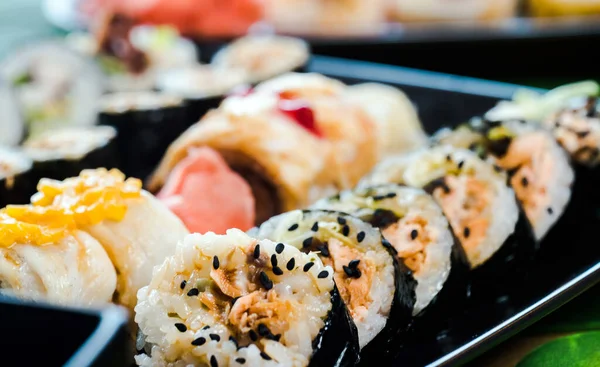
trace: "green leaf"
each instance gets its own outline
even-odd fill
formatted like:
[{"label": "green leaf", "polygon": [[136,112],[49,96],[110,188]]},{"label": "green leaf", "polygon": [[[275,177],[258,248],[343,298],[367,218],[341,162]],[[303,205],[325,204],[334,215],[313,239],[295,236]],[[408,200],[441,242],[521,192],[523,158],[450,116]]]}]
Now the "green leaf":
[{"label": "green leaf", "polygon": [[562,367],[566,366],[573,367],[596,367],[600,366],[600,331],[575,334],[557,339],[547,343],[538,348],[525,357],[516,367]]}]

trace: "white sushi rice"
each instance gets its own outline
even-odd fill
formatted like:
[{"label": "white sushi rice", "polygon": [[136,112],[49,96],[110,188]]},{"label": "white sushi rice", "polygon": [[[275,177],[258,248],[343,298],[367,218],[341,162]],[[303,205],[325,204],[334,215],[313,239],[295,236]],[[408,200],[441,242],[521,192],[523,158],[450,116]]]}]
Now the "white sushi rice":
[{"label": "white sushi rice", "polygon": [[33,162],[28,156],[22,153],[20,149],[16,148],[11,148],[0,146],[0,179],[8,178],[13,177],[18,174],[28,171],[32,168]]},{"label": "white sushi rice", "polygon": [[[236,229],[230,229],[225,236],[212,233],[188,235],[178,246],[175,255],[167,258],[161,266],[156,267],[151,283],[139,291],[135,318],[151,350],[151,355],[143,354],[135,357],[139,366],[180,366],[201,365],[221,366],[236,365],[263,366],[307,366],[313,353],[312,342],[324,326],[332,306],[330,293],[334,288],[332,268],[324,266],[315,254],[304,254],[293,247],[285,245],[279,254],[276,250],[277,244],[268,240],[256,240]],[[231,301],[216,314],[207,310],[206,297],[215,297],[207,285],[210,280],[225,293],[231,293],[230,288],[224,288],[217,282],[218,272],[215,268],[215,257],[219,260],[218,268],[226,272],[230,285],[241,292],[241,297],[230,307]],[[266,308],[271,316],[259,319],[260,315],[249,311],[242,312],[240,318],[246,326],[232,324],[232,319],[238,320],[238,309],[245,310],[247,300],[251,301],[254,294],[262,294],[265,288],[248,280],[250,265],[262,263],[262,268],[273,284],[266,297],[251,305]],[[270,322],[280,325],[281,336],[279,342],[268,338],[259,338],[254,342],[246,336],[260,322]],[[278,276],[274,275],[271,259],[274,254],[284,274]],[[307,271],[303,271],[304,266],[311,261],[314,265]],[[230,338],[235,332],[240,348]],[[279,314],[276,307],[285,307],[287,312]],[[288,270],[287,265],[292,258],[296,264]],[[193,296],[194,288],[199,294]],[[259,260],[253,257],[259,253]],[[261,351],[269,357],[261,356]],[[227,322],[221,321],[224,316]]]},{"label": "white sushi rice", "polygon": [[[387,323],[395,293],[395,271],[392,257],[382,245],[380,232],[369,225],[349,216],[345,216],[350,230],[348,237],[340,235],[342,227],[335,219],[340,214],[316,212],[312,217],[310,213],[305,215],[301,210],[295,210],[272,218],[260,226],[249,231],[250,235],[284,242],[299,249],[303,249],[303,241],[308,237],[314,236],[323,242],[329,241],[331,248],[331,241],[338,240],[345,246],[355,249],[362,253],[362,258],[370,260],[374,276],[368,294],[369,304],[356,307],[344,297],[344,282],[347,278],[341,266],[348,264],[335,263],[336,274],[335,278],[337,286],[357,327],[360,348],[364,347],[382,331]],[[364,240],[359,244],[354,240],[359,231],[364,231],[366,235]],[[315,232],[310,229],[318,221],[319,232]],[[292,231],[288,229],[297,224],[299,227]]]},{"label": "white sushi rice", "polygon": [[[446,145],[441,145],[435,147],[422,149],[407,155],[388,158],[376,166],[372,172],[359,183],[359,187],[388,183],[398,183],[421,188],[437,179],[448,176],[455,178],[458,187],[463,188],[470,176],[488,185],[491,189],[489,202],[479,217],[489,221],[483,240],[475,247],[463,247],[472,268],[482,265],[486,261],[502,246],[507,238],[514,232],[519,215],[518,207],[514,192],[511,188],[506,185],[507,177],[505,173],[496,171],[492,164],[481,159],[474,153],[468,150],[456,148]],[[454,228],[458,218],[448,215],[447,209],[443,208],[448,220],[452,225],[456,235],[460,240],[462,236],[462,228]],[[463,189],[453,192],[456,197],[455,203],[464,204],[467,198]],[[462,169],[457,168],[458,162],[462,162]],[[439,204],[439,196],[434,194]]]},{"label": "white sushi rice", "polygon": [[[418,246],[422,240],[426,242],[421,250],[422,256],[418,270],[413,270],[413,276],[417,282],[416,291],[416,301],[413,311],[413,315],[417,315],[430,303],[443,287],[451,271],[451,257],[454,241],[448,222],[439,206],[431,196],[419,189],[389,184],[363,189],[342,191],[339,195],[339,199],[323,199],[314,204],[311,208],[335,210],[346,212],[361,218],[371,216],[376,209],[390,210],[400,218],[398,222],[386,228],[382,228],[383,234],[397,251],[399,259],[419,252]],[[392,198],[374,201],[373,196],[384,196],[391,193],[396,195]],[[412,229],[417,229],[418,238],[412,239],[410,233]],[[414,224],[420,223],[423,228]]]}]

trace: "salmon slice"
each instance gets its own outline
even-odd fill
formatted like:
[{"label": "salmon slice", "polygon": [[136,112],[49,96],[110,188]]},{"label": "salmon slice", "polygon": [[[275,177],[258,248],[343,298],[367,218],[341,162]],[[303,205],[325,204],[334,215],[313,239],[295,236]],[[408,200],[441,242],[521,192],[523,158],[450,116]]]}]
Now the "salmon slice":
[{"label": "salmon slice", "polygon": [[188,156],[177,165],[171,173],[163,189],[156,196],[167,205],[184,223],[191,232],[204,233],[210,231],[223,235],[227,229],[236,228],[246,231],[254,225],[255,217],[255,204],[251,189],[247,182],[229,168],[219,153],[209,148],[204,147],[190,150]]}]

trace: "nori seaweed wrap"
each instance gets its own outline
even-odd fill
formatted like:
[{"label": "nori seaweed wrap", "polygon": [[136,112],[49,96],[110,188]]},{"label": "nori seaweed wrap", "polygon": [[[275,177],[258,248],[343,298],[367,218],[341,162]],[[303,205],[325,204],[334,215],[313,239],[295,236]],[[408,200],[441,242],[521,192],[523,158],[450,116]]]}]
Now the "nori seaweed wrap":
[{"label": "nori seaweed wrap", "polygon": [[111,169],[118,167],[118,157],[116,147],[117,132],[113,128],[105,126],[92,126],[90,127],[75,127],[49,131],[27,140],[23,145],[24,150],[34,161],[33,170],[37,179],[46,178],[59,180],[78,175],[82,170],[100,167]]},{"label": "nori seaweed wrap", "polygon": [[138,345],[142,351],[135,359],[139,366],[153,366],[173,363],[177,365],[266,366],[280,365],[299,366],[353,366],[358,358],[358,340],[355,327],[334,284],[332,267],[323,265],[315,253],[305,254],[291,246],[266,240],[257,240],[234,228],[222,236],[213,233],[188,235],[178,246],[175,255],[168,258],[157,269],[150,285],[140,289],[135,321],[141,326]]},{"label": "nori seaweed wrap", "polygon": [[187,118],[185,105],[181,98],[166,94],[151,92],[125,92],[105,95],[101,101],[101,112],[99,116],[99,124],[114,127],[117,131],[117,148],[120,159],[120,169],[128,176],[136,177],[144,180],[154,169],[166,151],[169,145],[193,123]]},{"label": "nori seaweed wrap", "polygon": [[395,250],[389,242],[383,238],[379,230],[355,217],[344,213],[324,210],[297,210],[282,214],[272,218],[260,226],[249,231],[250,235],[275,241],[281,241],[298,248],[305,253],[317,253],[324,264],[333,266],[336,285],[357,327],[362,359],[376,358],[390,362],[389,358],[393,357],[410,323],[415,300],[415,281],[409,268],[395,256]]},{"label": "nori seaweed wrap", "polygon": [[0,147],[0,208],[4,207],[9,204],[24,204],[29,203],[30,198],[36,191],[37,179],[33,173],[33,161],[22,151],[12,148]]}]

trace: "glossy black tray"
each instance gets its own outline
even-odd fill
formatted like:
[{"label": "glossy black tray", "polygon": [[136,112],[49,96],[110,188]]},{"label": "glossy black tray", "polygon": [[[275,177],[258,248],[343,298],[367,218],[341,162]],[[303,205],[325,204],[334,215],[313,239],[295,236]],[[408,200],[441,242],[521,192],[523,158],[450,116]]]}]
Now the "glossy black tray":
[{"label": "glossy black tray", "polygon": [[[526,271],[515,281],[502,285],[490,283],[485,292],[477,299],[471,299],[455,307],[448,305],[443,321],[416,328],[403,347],[398,346],[399,354],[394,365],[401,366],[452,366],[464,364],[540,319],[600,281],[600,247],[595,244],[600,223],[600,191],[592,189],[600,180],[600,170],[588,170],[578,169],[572,200],[562,218],[543,241],[534,259],[524,264]],[[443,126],[456,125],[475,115],[481,115],[501,99],[509,99],[520,86],[477,79],[377,64],[324,57],[315,57],[309,70],[338,78],[349,84],[373,81],[396,86],[403,90],[416,105],[425,128],[430,134]],[[495,271],[502,272],[502,266]]]},{"label": "glossy black tray", "polygon": [[0,365],[5,366],[91,367],[112,366],[126,366],[132,355],[129,346],[127,332],[128,314],[123,308],[116,306],[95,310],[86,310],[70,308],[63,308],[45,304],[25,302],[11,298],[0,296],[0,323],[3,335],[1,339],[0,350],[3,356]]}]

